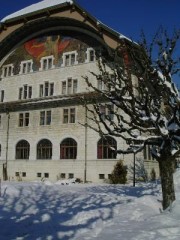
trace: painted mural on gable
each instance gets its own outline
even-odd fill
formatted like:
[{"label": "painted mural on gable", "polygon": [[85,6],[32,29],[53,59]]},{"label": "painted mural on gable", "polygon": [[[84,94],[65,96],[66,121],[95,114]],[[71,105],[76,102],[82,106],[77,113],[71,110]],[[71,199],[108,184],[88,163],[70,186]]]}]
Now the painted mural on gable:
[{"label": "painted mural on gable", "polygon": [[12,64],[14,65],[14,73],[15,75],[19,73],[20,69],[20,65],[21,61],[24,61],[32,59],[33,61],[33,71],[38,71],[40,66],[40,61],[42,57],[53,55],[54,57],[54,63],[55,67],[60,67],[62,63],[62,54],[66,52],[70,52],[76,50],[78,53],[78,63],[82,63],[85,62],[86,56],[86,51],[88,47],[89,46],[85,43],[77,39],[71,37],[59,35],[53,35],[51,36],[45,36],[34,39],[32,39],[16,49],[8,58],[3,65]]}]

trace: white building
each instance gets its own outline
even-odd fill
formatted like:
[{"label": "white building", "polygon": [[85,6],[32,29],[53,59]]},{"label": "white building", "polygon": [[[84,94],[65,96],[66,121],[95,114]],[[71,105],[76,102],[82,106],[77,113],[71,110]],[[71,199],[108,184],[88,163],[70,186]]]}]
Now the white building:
[{"label": "white building", "polygon": [[[0,31],[0,174],[1,178],[7,163],[8,179],[36,180],[48,177],[52,182],[62,178],[70,178],[74,177],[93,182],[101,182],[109,178],[115,164],[120,159],[125,160],[125,164],[130,164],[133,159],[132,155],[124,156],[116,156],[108,147],[106,142],[101,140],[98,134],[82,125],[86,120],[85,110],[79,101],[79,97],[88,92],[87,85],[82,76],[88,75],[97,87],[103,87],[92,75],[90,71],[98,71],[96,60],[95,51],[111,52],[111,48],[115,48],[120,45],[122,41],[129,41],[128,39],[99,22],[72,0],[54,0],[40,2],[8,16],[1,20]],[[123,148],[127,145],[119,139],[109,138],[109,144]],[[150,170],[153,161],[147,161]]]}]

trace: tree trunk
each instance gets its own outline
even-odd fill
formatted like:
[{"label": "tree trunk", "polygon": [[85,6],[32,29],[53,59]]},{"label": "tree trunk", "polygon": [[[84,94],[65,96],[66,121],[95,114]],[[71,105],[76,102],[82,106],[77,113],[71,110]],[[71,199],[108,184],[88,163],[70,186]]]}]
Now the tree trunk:
[{"label": "tree trunk", "polygon": [[161,180],[162,194],[163,201],[162,206],[163,204],[163,210],[164,210],[170,206],[175,200],[175,194],[173,177],[174,169],[174,161],[175,159],[171,156],[168,157],[166,156],[159,159],[159,164]]}]

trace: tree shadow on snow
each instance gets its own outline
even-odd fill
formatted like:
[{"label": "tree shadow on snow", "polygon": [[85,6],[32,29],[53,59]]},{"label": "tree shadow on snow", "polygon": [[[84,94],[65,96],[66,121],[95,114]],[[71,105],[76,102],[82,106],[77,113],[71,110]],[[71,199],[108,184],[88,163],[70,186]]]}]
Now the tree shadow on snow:
[{"label": "tree shadow on snow", "polygon": [[[99,192],[95,189],[91,191],[86,191],[85,194],[80,194],[80,191],[75,192],[76,186],[73,191],[68,191],[68,186],[57,186],[53,187],[44,185],[29,184],[19,184],[15,188],[16,192],[12,194],[10,191],[8,194],[8,186],[7,188],[7,192],[4,196],[0,198],[0,227],[1,225],[0,239],[7,240],[35,240],[33,239],[42,240],[53,240],[57,239],[66,240],[74,239],[79,233],[82,234],[92,230],[95,226],[96,223],[100,221],[102,223],[110,220],[113,216],[113,210],[116,205],[120,204],[119,201],[113,200],[107,195],[109,190],[102,186]],[[112,186],[109,191],[118,195],[120,190],[116,189]]]}]

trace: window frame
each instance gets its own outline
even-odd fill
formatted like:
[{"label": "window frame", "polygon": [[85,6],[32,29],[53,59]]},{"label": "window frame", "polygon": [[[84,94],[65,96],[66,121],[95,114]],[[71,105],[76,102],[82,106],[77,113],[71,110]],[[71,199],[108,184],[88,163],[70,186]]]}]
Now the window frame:
[{"label": "window frame", "polygon": [[31,59],[32,60],[21,61],[20,65],[20,69],[19,74],[26,74],[34,72],[33,71],[33,60]]},{"label": "window frame", "polygon": [[[71,51],[63,53],[62,57],[63,61],[64,62],[60,65],[63,67],[73,66],[78,64],[77,58],[78,54],[76,50],[75,51]],[[74,60],[72,63],[72,57],[74,54]],[[69,63],[67,63],[67,56],[69,59]]]},{"label": "window frame", "polygon": [[65,138],[60,144],[60,159],[77,159],[77,154],[78,146],[76,141],[72,138]]},{"label": "window frame", "polygon": [[43,159],[48,160],[52,159],[52,154],[53,146],[51,141],[47,139],[41,139],[37,144],[37,158],[38,160],[42,160]]},{"label": "window frame", "polygon": [[116,149],[117,149],[117,141],[113,138],[109,136],[105,137],[107,138],[100,138],[97,143],[97,159],[116,159],[117,155],[114,151],[110,149],[112,147]]},{"label": "window frame", "polygon": [[40,71],[46,71],[52,69],[56,68],[55,67],[54,62],[55,59],[53,55],[49,55],[51,56],[46,56],[41,58],[40,63],[41,64],[39,70]]},{"label": "window frame", "polygon": [[16,159],[29,160],[30,152],[30,146],[29,142],[23,139],[23,140],[18,141],[18,143],[16,145]]},{"label": "window frame", "polygon": [[[74,107],[70,107],[72,108],[63,108],[63,124],[75,124],[76,122],[76,108]],[[72,114],[72,110],[74,111]],[[73,122],[72,120],[73,118]]]}]

